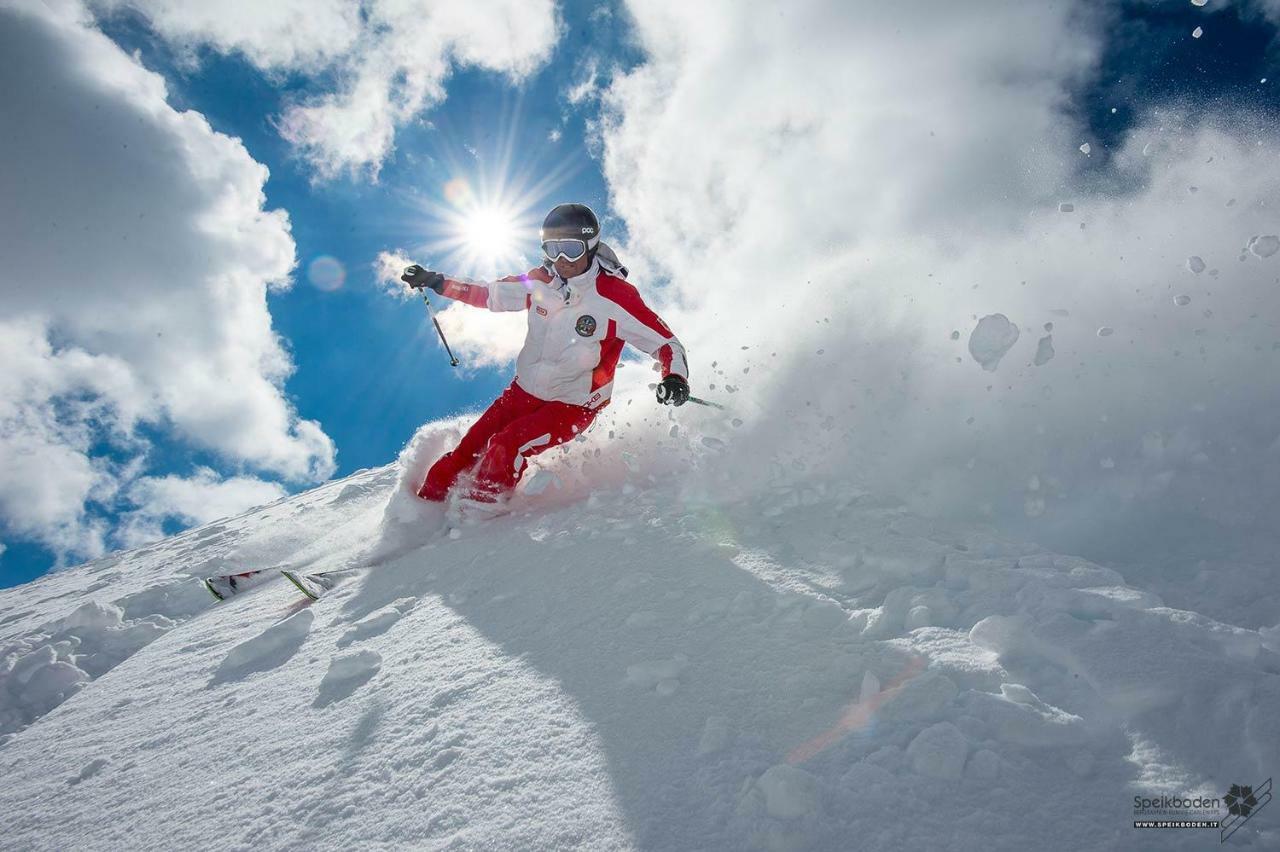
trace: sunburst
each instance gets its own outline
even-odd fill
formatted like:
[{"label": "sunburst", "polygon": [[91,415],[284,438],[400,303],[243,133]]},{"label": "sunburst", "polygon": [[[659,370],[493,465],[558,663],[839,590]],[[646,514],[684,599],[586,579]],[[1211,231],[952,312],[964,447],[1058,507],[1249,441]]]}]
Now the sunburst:
[{"label": "sunburst", "polygon": [[555,145],[540,149],[518,144],[519,107],[499,118],[491,135],[495,144],[484,153],[468,147],[457,148],[444,140],[459,138],[447,128],[441,128],[441,147],[432,158],[443,167],[447,177],[438,190],[418,199],[426,219],[418,224],[423,242],[411,249],[422,264],[456,277],[490,280],[500,275],[523,272],[541,260],[537,232],[546,208],[563,199],[552,197],[583,164],[563,156]]}]

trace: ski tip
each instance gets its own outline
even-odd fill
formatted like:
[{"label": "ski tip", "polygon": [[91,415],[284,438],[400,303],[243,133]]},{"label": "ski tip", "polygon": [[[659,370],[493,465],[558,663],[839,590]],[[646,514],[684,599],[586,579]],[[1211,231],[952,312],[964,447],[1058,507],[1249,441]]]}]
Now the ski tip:
[{"label": "ski tip", "polygon": [[307,597],[314,601],[318,600],[318,596],[315,592],[302,578],[294,572],[289,570],[282,570],[281,574],[288,580],[302,593]]},{"label": "ski tip", "polygon": [[225,600],[224,596],[217,591],[211,581],[211,578],[204,578],[202,582],[204,586],[215,599],[215,600],[220,602]]}]

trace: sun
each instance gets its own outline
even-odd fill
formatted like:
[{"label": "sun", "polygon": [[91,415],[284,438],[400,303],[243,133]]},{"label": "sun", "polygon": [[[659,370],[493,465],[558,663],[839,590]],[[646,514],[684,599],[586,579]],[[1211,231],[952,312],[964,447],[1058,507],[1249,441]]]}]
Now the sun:
[{"label": "sun", "polygon": [[440,127],[427,148],[422,149],[420,183],[403,185],[402,196],[416,216],[394,212],[393,228],[403,228],[404,236],[397,239],[398,247],[416,262],[459,280],[491,281],[503,276],[524,273],[543,262],[538,233],[547,210],[566,199],[567,186],[589,163],[587,158],[565,156],[563,146],[553,143],[529,144],[523,125],[525,101],[519,97],[497,112],[486,112],[474,126]]},{"label": "sun", "polygon": [[496,276],[524,272],[532,259],[538,256],[536,212],[533,208],[533,199],[502,191],[485,193],[475,191],[466,180],[458,178],[445,183],[442,203],[429,208],[428,242],[420,247],[421,253],[446,274],[489,280]]},{"label": "sun", "polygon": [[449,253],[450,260],[459,270],[488,276],[523,271],[523,263],[536,234],[512,204],[498,203],[467,203],[449,215],[444,244]]},{"label": "sun", "polygon": [[518,253],[521,248],[518,242],[519,227],[510,212],[494,206],[482,206],[475,208],[464,215],[459,224],[459,236],[463,249],[478,265],[489,266]]}]

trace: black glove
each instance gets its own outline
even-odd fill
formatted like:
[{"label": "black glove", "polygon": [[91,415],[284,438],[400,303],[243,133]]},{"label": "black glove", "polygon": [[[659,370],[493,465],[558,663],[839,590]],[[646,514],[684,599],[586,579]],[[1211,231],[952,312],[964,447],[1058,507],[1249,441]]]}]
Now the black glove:
[{"label": "black glove", "polygon": [[416,264],[406,267],[400,279],[412,288],[417,289],[429,288],[442,296],[446,277],[441,273],[425,269],[419,265]]},{"label": "black glove", "polygon": [[690,391],[687,381],[681,376],[676,374],[670,374],[663,379],[656,389],[656,396],[659,403],[681,406],[689,399]]}]

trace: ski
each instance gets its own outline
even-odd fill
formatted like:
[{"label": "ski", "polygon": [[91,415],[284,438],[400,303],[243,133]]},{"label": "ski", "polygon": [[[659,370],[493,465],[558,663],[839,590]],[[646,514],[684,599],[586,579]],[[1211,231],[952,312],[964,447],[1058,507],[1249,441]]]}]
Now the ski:
[{"label": "ski", "polygon": [[245,589],[258,584],[254,581],[265,579],[270,572],[266,569],[260,569],[235,574],[212,576],[203,578],[202,582],[207,591],[218,601],[223,601]]},{"label": "ski", "polygon": [[301,592],[313,601],[318,600],[321,595],[336,585],[337,581],[336,572],[328,572],[313,574],[308,574],[283,568],[280,573],[288,580]]},{"label": "ski", "polygon": [[224,601],[233,596],[277,576],[283,576],[308,598],[316,600],[325,592],[336,586],[342,575],[359,573],[403,555],[425,543],[414,540],[379,553],[367,553],[347,560],[339,567],[319,572],[307,572],[302,569],[313,564],[319,559],[306,560],[292,568],[275,567],[206,577],[201,581],[207,591],[218,601]]},{"label": "ski", "polygon": [[235,574],[212,576],[203,578],[202,583],[206,589],[217,601],[224,601],[235,595],[270,579],[281,573],[308,596],[314,597],[301,583],[310,581],[310,589],[327,590],[335,581],[329,576],[342,572],[338,571],[308,574],[295,569],[259,569]]}]

